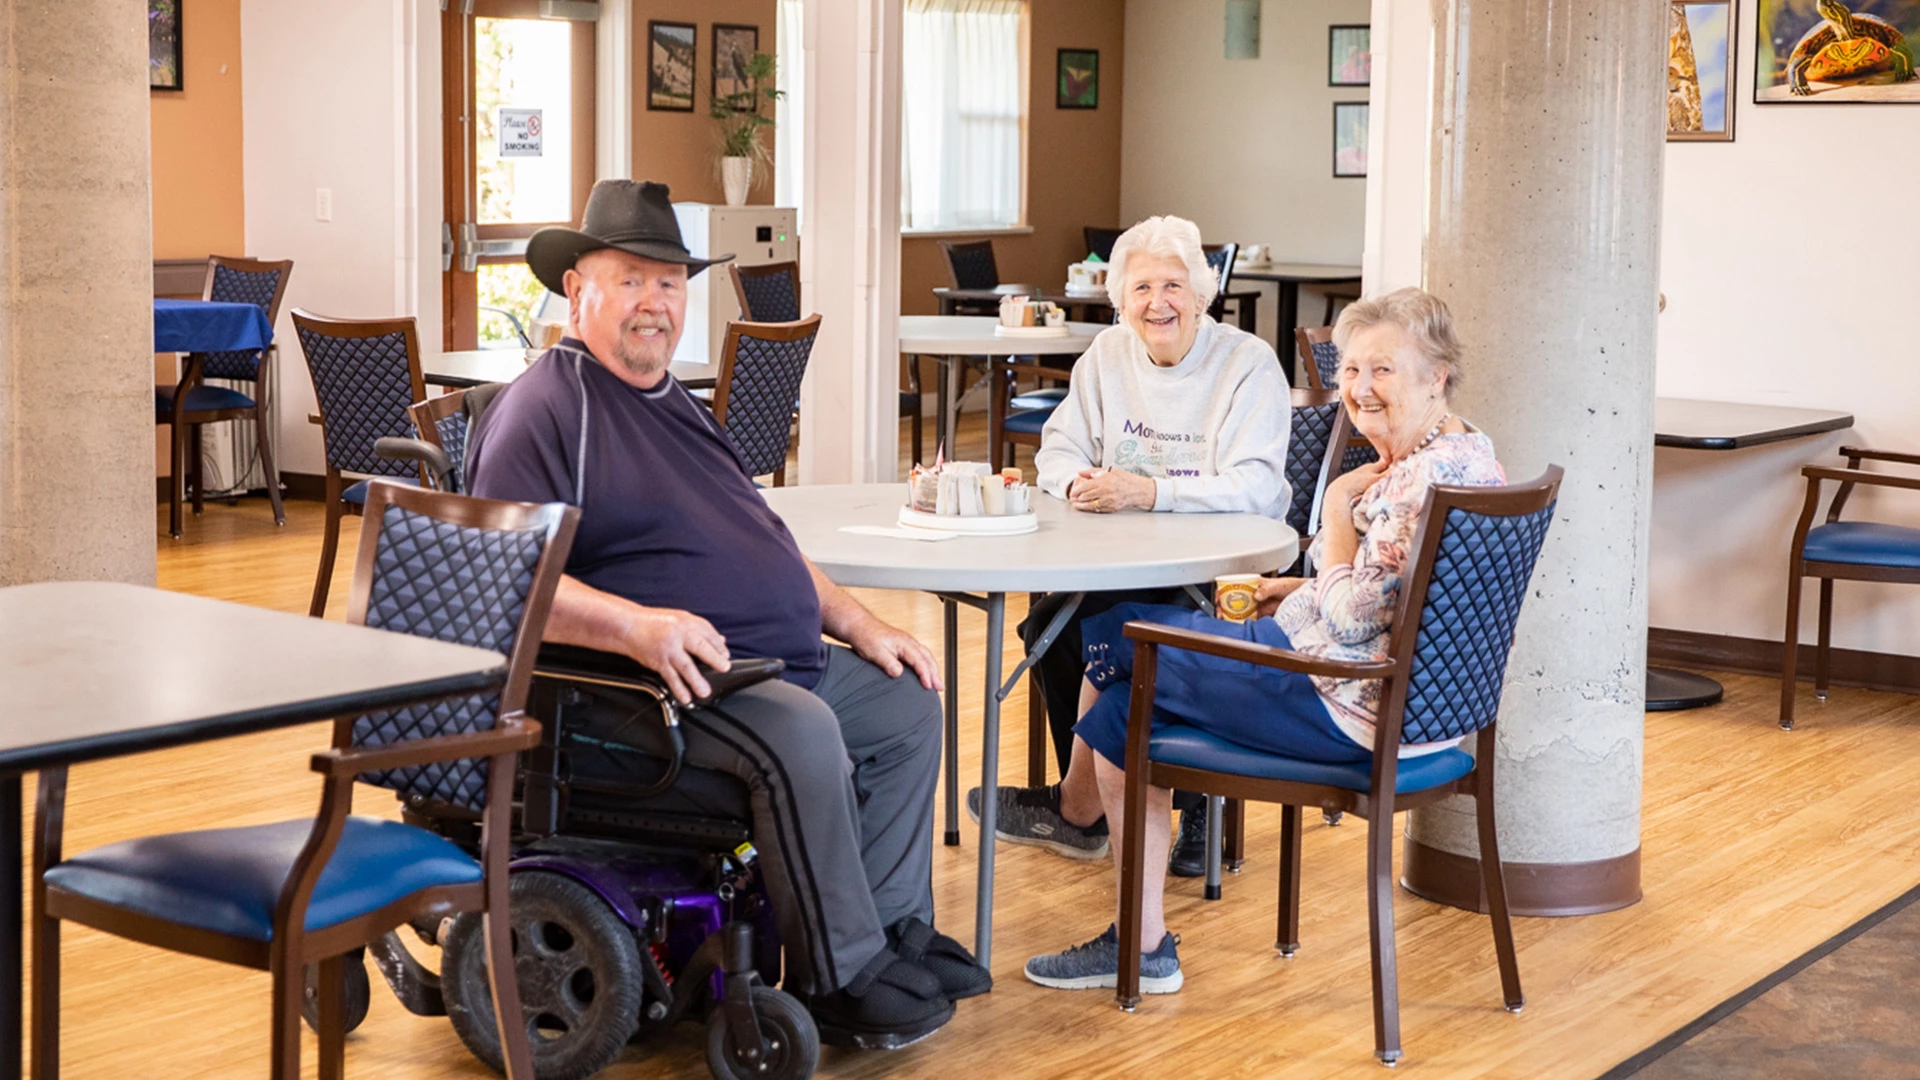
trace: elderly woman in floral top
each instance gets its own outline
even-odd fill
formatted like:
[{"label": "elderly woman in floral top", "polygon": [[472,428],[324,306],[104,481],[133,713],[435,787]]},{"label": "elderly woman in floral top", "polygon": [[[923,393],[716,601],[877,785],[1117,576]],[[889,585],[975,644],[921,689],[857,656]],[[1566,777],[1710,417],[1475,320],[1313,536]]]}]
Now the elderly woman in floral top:
[{"label": "elderly woman in floral top", "polygon": [[[1346,307],[1333,333],[1342,355],[1338,387],[1355,427],[1377,449],[1380,459],[1338,477],[1327,485],[1322,528],[1309,549],[1317,577],[1262,580],[1259,616],[1246,623],[1227,622],[1177,607],[1122,605],[1088,620],[1083,629],[1088,666],[1075,733],[1074,757],[1090,754],[1110,827],[1122,821],[1124,747],[1131,690],[1132,647],[1122,630],[1127,621],[1144,620],[1238,638],[1317,657],[1369,661],[1387,658],[1394,614],[1427,489],[1432,485],[1497,485],[1506,482],[1489,438],[1450,410],[1448,401],[1461,382],[1460,347],[1445,303],[1420,289],[1405,289]],[[1381,682],[1309,676],[1167,647],[1160,652],[1153,723],[1191,725],[1234,743],[1293,758],[1337,764],[1370,761]],[[1117,980],[1119,942],[1112,924],[1100,937],[1062,952],[1034,957],[1025,968],[1032,982],[1063,989],[1113,987]],[[1149,878],[1141,923],[1142,991],[1170,994],[1183,984],[1174,938],[1164,928],[1161,879]],[[1168,790],[1153,788],[1144,815],[1146,866],[1165,864],[1170,840]],[[1402,746],[1402,757],[1434,752],[1451,744]]]}]

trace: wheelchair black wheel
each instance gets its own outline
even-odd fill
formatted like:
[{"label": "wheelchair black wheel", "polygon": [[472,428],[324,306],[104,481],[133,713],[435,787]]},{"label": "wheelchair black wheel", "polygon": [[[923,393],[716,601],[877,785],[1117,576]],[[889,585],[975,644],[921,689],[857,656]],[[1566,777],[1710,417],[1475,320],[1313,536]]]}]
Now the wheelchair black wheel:
[{"label": "wheelchair black wheel", "polygon": [[[363,1023],[370,1009],[371,987],[362,952],[357,950],[344,956],[344,981],[346,994],[345,1031],[351,1033]],[[317,964],[309,964],[304,967],[303,983],[302,1015],[310,1031],[319,1032],[318,969]]]},{"label": "wheelchair black wheel", "polygon": [[770,1047],[766,1060],[758,1063],[741,1060],[723,1006],[716,1007],[707,1019],[707,1057],[708,1068],[716,1080],[806,1080],[816,1072],[820,1050],[819,1034],[812,1016],[791,996],[777,989],[757,986],[751,990],[751,1001],[762,1035]]},{"label": "wheelchair black wheel", "polygon": [[[571,879],[552,873],[525,871],[510,875],[509,902],[516,976],[536,1080],[583,1080],[613,1062],[638,1026],[643,993],[639,945],[631,929],[595,893]],[[495,1070],[504,1072],[504,1059],[497,1032],[485,956],[483,919],[477,913],[456,916],[442,940],[441,989],[455,1033],[475,1056]]]}]

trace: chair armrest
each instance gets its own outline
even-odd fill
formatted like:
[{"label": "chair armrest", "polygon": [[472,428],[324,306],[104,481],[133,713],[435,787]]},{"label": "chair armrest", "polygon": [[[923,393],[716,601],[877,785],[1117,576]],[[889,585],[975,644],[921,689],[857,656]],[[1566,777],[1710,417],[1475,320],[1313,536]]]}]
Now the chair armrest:
[{"label": "chair armrest", "polygon": [[[535,664],[535,672],[543,676],[631,686],[665,694],[665,682],[656,672],[623,655],[577,646],[546,643],[541,646]],[[785,662],[777,658],[734,658],[726,672],[715,672],[701,667],[711,691],[710,695],[692,702],[696,707],[707,707],[735,692],[784,674]]]},{"label": "chair armrest", "polygon": [[1126,637],[1139,642],[1181,648],[1226,658],[1313,675],[1344,678],[1385,678],[1393,675],[1397,667],[1390,661],[1355,662],[1324,659],[1260,644],[1142,621],[1131,621],[1123,627]]},{"label": "chair armrest", "polygon": [[1832,480],[1844,483],[1855,483],[1887,487],[1920,490],[1920,478],[1877,473],[1860,470],[1821,466],[1805,466],[1802,470],[1803,475],[1813,480]]},{"label": "chair armrest", "polygon": [[385,745],[330,750],[312,755],[311,768],[332,778],[352,777],[361,774],[438,762],[491,756],[530,749],[540,742],[540,724],[517,714],[492,730],[462,735],[433,737]]},{"label": "chair armrest", "polygon": [[1838,451],[1842,456],[1907,464],[1920,465],[1920,454],[1913,454],[1879,450],[1863,447],[1842,446]]},{"label": "chair armrest", "polygon": [[443,491],[451,490],[446,482],[453,469],[451,457],[442,449],[421,439],[387,436],[377,438],[374,447],[376,454],[383,459],[412,461],[424,465],[431,475],[436,488]]}]

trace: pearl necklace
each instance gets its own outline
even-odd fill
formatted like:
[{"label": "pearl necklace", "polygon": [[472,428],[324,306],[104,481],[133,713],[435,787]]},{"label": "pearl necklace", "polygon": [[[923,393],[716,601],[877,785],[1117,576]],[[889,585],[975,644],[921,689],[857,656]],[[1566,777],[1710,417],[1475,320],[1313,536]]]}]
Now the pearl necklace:
[{"label": "pearl necklace", "polygon": [[1443,427],[1455,417],[1448,411],[1408,453],[1405,457],[1410,457],[1428,447],[1441,433]]}]

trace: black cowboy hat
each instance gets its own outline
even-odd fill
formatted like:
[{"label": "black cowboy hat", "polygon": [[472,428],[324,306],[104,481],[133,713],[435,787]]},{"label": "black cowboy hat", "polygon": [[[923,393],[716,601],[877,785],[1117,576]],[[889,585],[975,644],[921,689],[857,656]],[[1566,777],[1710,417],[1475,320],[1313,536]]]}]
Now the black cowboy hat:
[{"label": "black cowboy hat", "polygon": [[733,259],[732,253],[703,260],[688,253],[669,199],[669,186],[657,182],[609,179],[596,182],[589,196],[580,230],[552,227],[539,230],[527,241],[526,262],[538,280],[552,292],[564,295],[563,276],[582,255],[611,247],[654,261],[687,265],[691,277],[713,264]]}]

